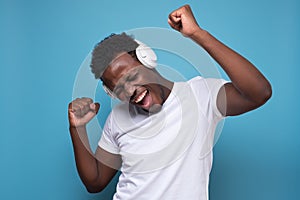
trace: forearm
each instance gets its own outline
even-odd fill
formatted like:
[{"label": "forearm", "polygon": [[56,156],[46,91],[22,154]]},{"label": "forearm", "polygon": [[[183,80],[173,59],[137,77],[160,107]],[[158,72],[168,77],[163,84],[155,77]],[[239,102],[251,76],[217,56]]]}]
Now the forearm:
[{"label": "forearm", "polygon": [[97,180],[98,174],[97,161],[93,155],[92,151],[91,151],[89,143],[85,126],[84,126],[76,128],[77,127],[70,127],[70,133],[72,140],[73,145],[76,164],[77,169],[80,177],[85,186],[88,187],[93,184]]},{"label": "forearm", "polygon": [[269,83],[263,75],[259,71],[255,66],[242,56],[225,45],[218,40],[205,30],[199,29],[191,37],[195,42],[202,46],[223,69],[227,74],[231,80],[235,88],[246,98],[254,102],[264,101],[264,98],[268,98],[269,94],[271,91],[271,87]]}]

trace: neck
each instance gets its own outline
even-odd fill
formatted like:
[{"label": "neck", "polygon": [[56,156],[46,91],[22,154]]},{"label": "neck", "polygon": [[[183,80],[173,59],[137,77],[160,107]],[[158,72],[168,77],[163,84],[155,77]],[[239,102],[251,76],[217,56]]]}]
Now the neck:
[{"label": "neck", "polygon": [[163,77],[160,76],[158,82],[160,86],[161,93],[161,97],[163,101],[163,103],[166,101],[170,94],[173,88],[174,82],[172,82],[168,80]]}]

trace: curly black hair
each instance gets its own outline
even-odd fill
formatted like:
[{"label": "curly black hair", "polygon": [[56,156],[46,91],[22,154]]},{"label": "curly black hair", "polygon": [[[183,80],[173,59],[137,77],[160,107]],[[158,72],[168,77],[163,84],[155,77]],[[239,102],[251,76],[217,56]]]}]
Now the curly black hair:
[{"label": "curly black hair", "polygon": [[[123,52],[127,52],[131,54],[131,55],[135,57],[135,50],[138,46],[138,43],[130,36],[125,33],[117,34],[114,34],[114,33],[109,36],[105,38],[100,42],[96,44],[92,52],[92,58],[90,66],[92,71],[94,74],[96,79],[101,79],[101,77],[103,73],[112,60],[119,54]],[[134,51],[134,56],[133,54]]]}]

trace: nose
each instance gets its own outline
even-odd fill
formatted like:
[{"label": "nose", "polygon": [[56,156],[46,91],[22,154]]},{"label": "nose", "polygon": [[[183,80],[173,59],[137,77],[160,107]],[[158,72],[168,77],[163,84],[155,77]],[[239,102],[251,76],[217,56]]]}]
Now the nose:
[{"label": "nose", "polygon": [[116,96],[122,101],[128,102],[132,96],[133,94],[134,96],[135,88],[136,90],[135,86],[129,83],[124,83],[120,86],[118,86],[119,90],[118,88],[119,91]]},{"label": "nose", "polygon": [[135,87],[129,82],[128,82],[124,84],[124,92],[128,100],[129,100],[132,95],[133,95],[135,91]]}]

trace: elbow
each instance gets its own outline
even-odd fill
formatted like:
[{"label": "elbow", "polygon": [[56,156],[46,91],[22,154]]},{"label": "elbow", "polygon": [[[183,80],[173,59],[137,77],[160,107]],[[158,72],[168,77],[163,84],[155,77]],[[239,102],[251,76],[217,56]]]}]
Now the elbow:
[{"label": "elbow", "polygon": [[270,84],[269,85],[266,90],[265,95],[265,99],[264,97],[266,103],[271,97],[272,95],[272,88]]},{"label": "elbow", "polygon": [[86,187],[87,192],[92,194],[97,193],[99,192],[95,190],[90,188]]},{"label": "elbow", "polygon": [[86,188],[88,192],[88,193],[93,194],[101,192],[103,190],[96,190],[88,188]]},{"label": "elbow", "polygon": [[269,82],[264,88],[263,98],[263,102],[265,103],[271,98],[272,94],[272,88]]},{"label": "elbow", "polygon": [[92,182],[94,183],[84,184],[86,189],[88,193],[98,193],[104,190],[105,186],[101,183],[97,182]]},{"label": "elbow", "polygon": [[272,96],[272,88],[270,84],[268,82],[268,84],[264,86],[260,93],[259,98],[257,98],[257,101],[256,101],[258,105],[259,106],[260,106],[266,103]]},{"label": "elbow", "polygon": [[104,188],[102,187],[98,187],[86,186],[86,191],[87,189],[88,193],[94,193],[92,194],[96,193],[100,193],[99,192],[103,191]]}]

